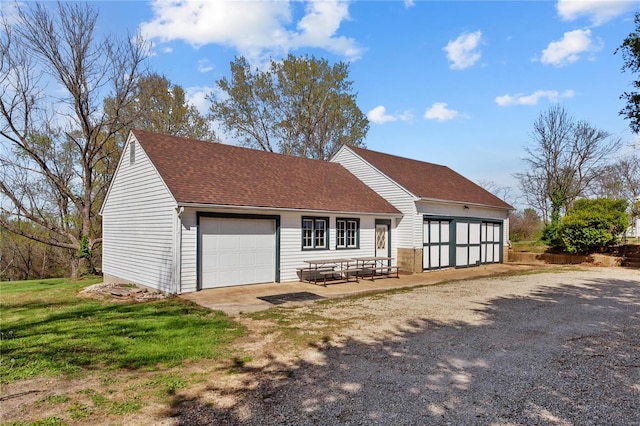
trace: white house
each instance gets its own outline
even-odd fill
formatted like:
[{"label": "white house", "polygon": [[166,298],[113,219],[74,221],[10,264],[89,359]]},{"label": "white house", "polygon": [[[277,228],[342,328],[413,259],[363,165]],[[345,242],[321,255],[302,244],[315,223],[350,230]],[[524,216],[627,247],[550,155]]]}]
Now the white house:
[{"label": "white house", "polygon": [[101,210],[103,218],[103,273],[106,282],[132,282],[175,294],[216,287],[297,280],[304,260],[384,256],[393,258],[402,271],[413,272],[450,267],[466,267],[502,261],[508,233],[507,214],[511,206],[446,167],[356,148],[343,147],[330,162],[314,160],[136,130],[131,132]]},{"label": "white house", "polygon": [[447,167],[358,148],[343,146],[331,160],[343,166],[397,208],[403,215],[396,226],[395,235],[397,263],[402,269],[415,272],[452,267],[468,267],[482,264],[502,262],[508,245],[508,214],[512,206]]},{"label": "white house", "polygon": [[101,210],[103,218],[103,273],[106,282],[132,282],[172,293],[181,293],[216,287],[266,282],[298,280],[297,269],[305,259],[347,258],[378,255],[397,257],[394,227],[403,214],[339,164],[135,130],[130,134]]}]

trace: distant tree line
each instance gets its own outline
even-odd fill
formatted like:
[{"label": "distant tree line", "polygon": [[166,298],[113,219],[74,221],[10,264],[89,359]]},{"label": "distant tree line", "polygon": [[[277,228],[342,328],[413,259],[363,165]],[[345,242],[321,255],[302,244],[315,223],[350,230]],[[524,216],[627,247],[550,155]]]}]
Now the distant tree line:
[{"label": "distant tree line", "polygon": [[[214,124],[241,144],[254,148],[323,160],[330,158],[342,145],[363,146],[370,123],[357,105],[346,62],[331,64],[323,58],[290,55],[280,61],[272,60],[267,69],[252,66],[243,56],[231,62],[230,77],[215,81],[218,90],[207,98],[211,103],[208,113],[203,115],[187,101],[184,88],[147,69],[148,45],[139,35],[97,35],[98,10],[89,3],[48,3],[16,3],[15,15],[0,17],[0,279],[36,278],[66,274],[76,276],[92,272],[100,266],[101,222],[98,213],[109,186],[129,130],[136,128],[215,142]],[[561,219],[580,198],[596,196],[634,200],[639,196],[638,173],[640,166],[637,155],[609,161],[621,142],[588,123],[574,120],[563,107],[554,106],[534,122],[533,143],[527,149],[527,169],[518,175],[522,191],[531,209],[512,215],[512,228],[526,238],[537,233],[536,214],[555,233]],[[636,31],[631,33],[616,52],[622,53],[624,70],[637,74],[640,68],[639,15],[635,15]],[[622,95],[628,104],[620,113],[630,120],[631,130],[639,131],[639,96],[637,90]]]},{"label": "distant tree line", "polygon": [[216,83],[224,97],[210,96],[212,110],[204,116],[187,101],[184,89],[144,67],[148,56],[147,43],[139,35],[117,38],[110,34],[100,37],[95,30],[99,11],[88,3],[59,2],[54,5],[47,3],[16,3],[16,14],[9,16],[2,12],[0,38],[0,167],[0,279],[33,278],[64,274],[76,276],[92,272],[100,265],[101,222],[98,212],[110,183],[128,133],[135,128],[197,139],[217,141],[211,122],[217,121],[224,131],[246,146],[313,158],[328,159],[342,144],[363,146],[369,123],[357,105],[348,76],[348,65],[342,62],[332,65],[322,58],[289,56],[283,61],[272,61],[268,71],[253,70],[242,56],[231,63],[231,79],[223,78]]}]

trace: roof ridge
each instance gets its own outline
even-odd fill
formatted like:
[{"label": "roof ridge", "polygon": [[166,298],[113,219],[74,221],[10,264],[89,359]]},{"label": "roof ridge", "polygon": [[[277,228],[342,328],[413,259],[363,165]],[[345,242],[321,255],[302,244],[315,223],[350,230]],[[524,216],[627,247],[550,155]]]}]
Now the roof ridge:
[{"label": "roof ridge", "polygon": [[383,152],[360,147],[349,147],[351,148],[355,148],[356,151],[360,150],[361,151],[365,151],[384,156],[386,156],[413,162],[422,163],[445,168],[452,170],[450,167],[442,164],[434,163],[426,161],[393,154]]},{"label": "roof ridge", "polygon": [[513,207],[497,196],[465,176],[447,166],[356,147],[353,151],[374,167],[411,193],[421,198],[428,199],[476,204],[494,207],[513,209]]},{"label": "roof ridge", "polygon": [[200,204],[343,212],[360,212],[364,214],[399,214],[398,210],[358,179],[340,164],[322,160],[315,160],[225,144],[138,130],[133,130],[132,134],[160,175],[178,203]]},{"label": "roof ridge", "polygon": [[[311,158],[298,156],[276,152],[263,150],[255,148],[225,143],[220,141],[211,141],[187,137],[183,136],[169,135],[157,132],[139,129],[132,129],[131,131],[136,135],[143,132],[148,137],[158,137],[188,141],[191,143],[208,144],[215,144],[221,147],[227,147],[231,149],[236,149],[267,155],[273,155],[282,158],[293,159],[303,161],[314,161],[326,163],[330,163],[329,161],[325,160]],[[140,139],[136,136],[138,140]]]}]

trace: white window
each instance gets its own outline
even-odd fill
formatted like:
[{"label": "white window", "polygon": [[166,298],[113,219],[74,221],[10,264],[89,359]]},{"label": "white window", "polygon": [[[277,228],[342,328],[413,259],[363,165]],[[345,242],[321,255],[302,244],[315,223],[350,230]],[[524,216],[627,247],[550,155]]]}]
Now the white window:
[{"label": "white window", "polygon": [[302,249],[328,249],[328,235],[327,237],[329,218],[302,217]]},{"label": "white window", "polygon": [[344,219],[338,218],[336,221],[336,248],[340,249],[351,248],[358,248],[359,240],[359,219]]}]

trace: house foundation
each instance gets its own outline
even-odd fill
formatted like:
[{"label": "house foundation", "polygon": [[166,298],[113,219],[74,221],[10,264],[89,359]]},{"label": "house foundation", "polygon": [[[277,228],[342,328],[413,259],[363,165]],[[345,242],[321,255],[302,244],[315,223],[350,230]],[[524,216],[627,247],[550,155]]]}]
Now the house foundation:
[{"label": "house foundation", "polygon": [[423,250],[416,248],[409,249],[405,248],[397,248],[397,264],[402,272],[411,273],[419,273],[423,272]]}]

